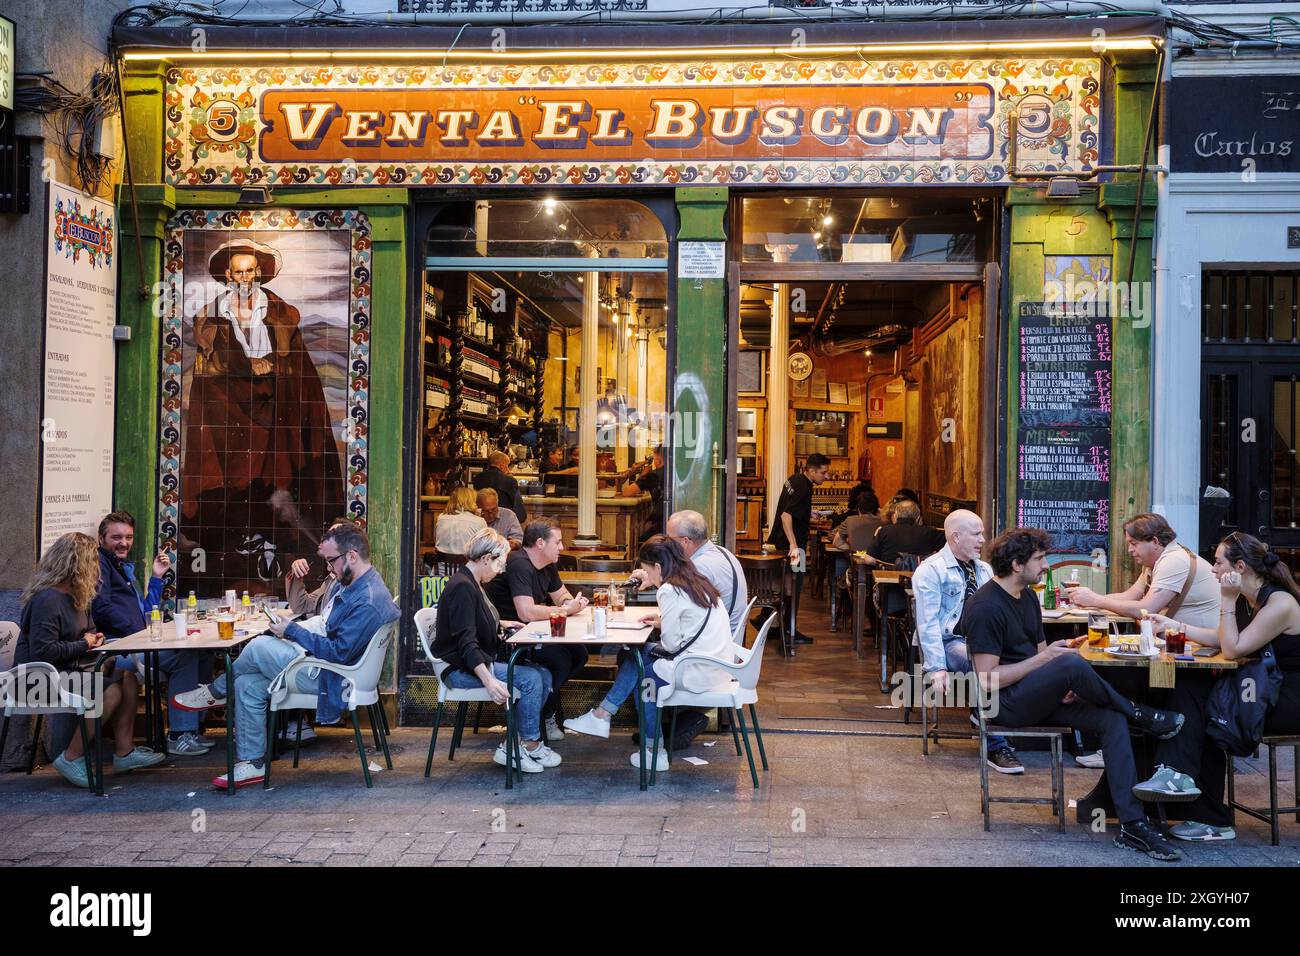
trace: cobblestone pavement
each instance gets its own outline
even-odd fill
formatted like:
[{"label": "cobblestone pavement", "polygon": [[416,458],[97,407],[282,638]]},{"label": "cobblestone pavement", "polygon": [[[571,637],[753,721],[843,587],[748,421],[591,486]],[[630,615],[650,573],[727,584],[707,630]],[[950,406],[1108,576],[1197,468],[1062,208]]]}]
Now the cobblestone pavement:
[{"label": "cobblestone pavement", "polygon": [[[1047,807],[994,806],[992,833],[982,831],[976,751],[967,741],[949,741],[925,759],[915,738],[766,733],[771,768],[754,791],[744,762],[726,736],[702,736],[686,753],[709,761],[702,767],[676,761],[651,792],[639,793],[626,735],[608,741],[572,737],[557,746],[566,762],[506,792],[503,769],[490,762],[497,734],[466,735],[466,744],[449,764],[442,733],[431,780],[422,777],[428,730],[399,729],[393,734],[395,770],[376,773],[374,790],[365,790],[351,734],[330,730],[304,748],[300,770],[286,760],[274,765],[274,789],[246,788],[232,798],[209,787],[211,777],[224,771],[224,747],[205,758],[174,758],[161,768],[108,778],[103,800],[70,787],[51,768],[0,777],[0,865],[264,866],[841,865],[1164,865],[1112,845],[1112,836],[1071,823],[1061,835]],[[1282,847],[1270,847],[1264,824],[1238,817],[1238,840],[1224,844],[1184,845],[1186,864],[1272,866],[1300,864],[1300,823],[1284,819]],[[1026,753],[1024,778],[994,778],[995,793],[1046,791],[1050,788],[1046,753]],[[1256,806],[1267,801],[1263,762],[1239,761],[1238,791]],[[1065,773],[1069,798],[1086,794],[1099,774],[1070,765]],[[1283,800],[1292,794],[1293,769],[1288,754],[1281,771]]]}]

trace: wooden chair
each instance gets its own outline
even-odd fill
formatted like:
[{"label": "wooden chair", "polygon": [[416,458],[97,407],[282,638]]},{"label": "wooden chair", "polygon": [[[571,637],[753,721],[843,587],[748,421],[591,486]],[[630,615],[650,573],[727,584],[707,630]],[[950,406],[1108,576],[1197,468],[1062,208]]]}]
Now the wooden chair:
[{"label": "wooden chair", "polygon": [[[748,591],[756,606],[773,610],[780,616],[779,620],[784,623],[786,610],[785,572],[789,564],[784,554],[736,554],[737,558],[744,572]],[[783,652],[788,657],[792,649],[783,623],[781,627]]]},{"label": "wooden chair", "polygon": [[[1235,795],[1235,763],[1231,754],[1227,755],[1227,802],[1235,824],[1235,814],[1237,810],[1269,824],[1271,829],[1271,846],[1278,846],[1280,838],[1280,815],[1294,813],[1300,823],[1300,735],[1266,735],[1260,743],[1268,749],[1269,781],[1269,808],[1252,808],[1237,801]],[[1295,805],[1288,807],[1278,807],[1278,783],[1276,749],[1285,746],[1293,747],[1294,766],[1293,797]]]},{"label": "wooden chair", "polygon": [[448,577],[465,564],[465,555],[456,553],[435,551],[435,573],[441,576]]}]

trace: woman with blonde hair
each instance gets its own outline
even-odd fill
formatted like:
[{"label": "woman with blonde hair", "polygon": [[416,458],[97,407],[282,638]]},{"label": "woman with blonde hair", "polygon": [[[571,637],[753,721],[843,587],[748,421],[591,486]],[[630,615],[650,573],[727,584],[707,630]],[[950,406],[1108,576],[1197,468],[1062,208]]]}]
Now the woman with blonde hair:
[{"label": "woman with blonde hair", "polygon": [[469,540],[480,531],[487,527],[486,521],[478,514],[476,492],[468,486],[459,486],[451,491],[444,513],[438,517],[435,528],[435,546],[438,551],[447,554],[464,555]]},{"label": "woman with blonde hair", "polygon": [[[90,608],[101,580],[97,540],[79,532],[69,532],[58,539],[44,552],[31,582],[22,595],[23,607],[14,665],[45,662],[64,672],[75,671],[83,658],[102,645],[104,638],[91,621]],[[143,747],[133,747],[134,721],[139,685],[135,672],[109,668],[104,677],[106,687],[101,709],[112,730],[115,745],[114,768],[117,773],[152,766],[164,761],[166,756]],[[66,749],[53,759],[53,765],[66,780],[84,789],[90,787],[90,774],[81,736],[74,734]],[[67,721],[74,718],[65,718],[57,723],[52,737],[57,741],[69,733]]]}]

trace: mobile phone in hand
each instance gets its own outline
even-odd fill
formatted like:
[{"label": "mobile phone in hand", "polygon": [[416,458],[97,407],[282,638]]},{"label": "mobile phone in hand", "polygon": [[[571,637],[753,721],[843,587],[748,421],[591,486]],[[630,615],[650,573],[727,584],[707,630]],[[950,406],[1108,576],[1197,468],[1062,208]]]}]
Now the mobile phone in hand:
[{"label": "mobile phone in hand", "polygon": [[263,613],[271,624],[276,624],[282,621],[268,609],[264,607],[262,609]]}]

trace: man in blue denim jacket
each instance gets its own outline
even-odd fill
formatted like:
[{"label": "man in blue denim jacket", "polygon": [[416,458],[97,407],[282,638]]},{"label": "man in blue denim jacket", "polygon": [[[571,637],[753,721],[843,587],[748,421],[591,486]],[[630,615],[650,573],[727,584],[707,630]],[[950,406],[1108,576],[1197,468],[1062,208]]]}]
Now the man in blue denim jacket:
[{"label": "man in blue denim jacket", "polygon": [[[940,700],[949,688],[949,673],[970,673],[971,666],[965,640],[953,633],[968,597],[992,578],[992,568],[978,557],[985,543],[984,523],[978,515],[968,510],[955,510],[948,515],[944,523],[945,546],[918,565],[912,579],[918,640],[920,645],[926,677]],[[994,736],[989,741],[989,765],[999,773],[1023,774],[1023,767],[1005,738]]]},{"label": "man in blue denim jacket", "polygon": [[[240,787],[263,781],[267,714],[270,682],[304,653],[320,660],[348,665],[355,664],[363,655],[372,638],[381,628],[399,618],[399,611],[378,572],[371,565],[367,534],[354,526],[337,525],[323,537],[318,552],[341,586],[334,601],[323,636],[290,621],[269,625],[270,634],[251,640],[234,664],[237,756],[234,785]],[[342,677],[308,667],[297,674],[297,691],[317,693],[320,708],[342,709]],[[211,684],[174,698],[177,706],[197,710],[226,705],[227,675],[223,675]],[[230,785],[225,774],[213,779],[214,786],[224,789]]]}]

